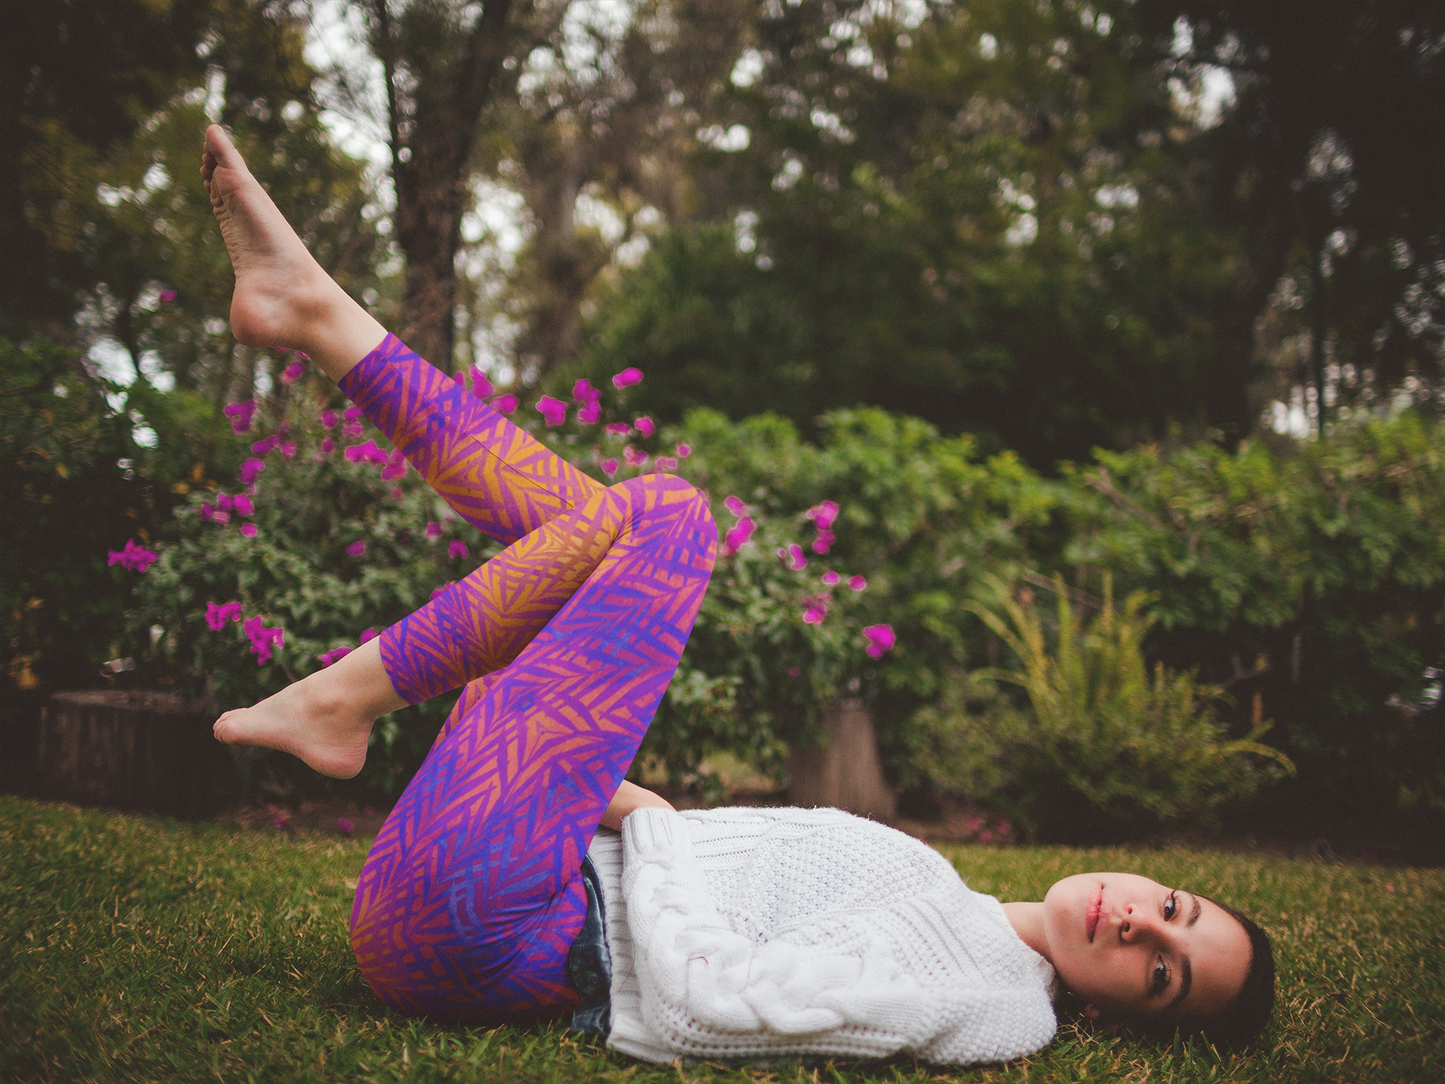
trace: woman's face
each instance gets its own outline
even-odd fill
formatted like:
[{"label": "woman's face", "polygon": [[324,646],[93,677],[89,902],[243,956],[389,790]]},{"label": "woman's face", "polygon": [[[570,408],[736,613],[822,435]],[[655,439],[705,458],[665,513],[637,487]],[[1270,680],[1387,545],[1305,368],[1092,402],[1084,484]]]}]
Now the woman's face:
[{"label": "woman's face", "polygon": [[1228,1006],[1242,986],[1252,957],[1249,939],[1241,924],[1216,904],[1183,890],[1171,889],[1136,874],[1088,873],[1069,877],[1052,885],[1044,900],[1044,930],[1052,963],[1064,985],[1105,1013],[1170,1020],[1208,1017]]}]

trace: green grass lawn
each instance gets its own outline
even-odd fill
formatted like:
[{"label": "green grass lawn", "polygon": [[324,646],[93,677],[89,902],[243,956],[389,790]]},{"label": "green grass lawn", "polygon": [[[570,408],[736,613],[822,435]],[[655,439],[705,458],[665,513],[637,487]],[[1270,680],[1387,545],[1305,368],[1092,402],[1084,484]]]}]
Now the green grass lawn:
[{"label": "green grass lawn", "polygon": [[1221,1058],[1200,1045],[1164,1048],[1064,1025],[1054,1044],[1038,1056],[984,1069],[950,1070],[899,1058],[883,1063],[814,1063],[767,1068],[651,1066],[611,1054],[600,1043],[574,1038],[560,1025],[494,1029],[438,1026],[392,1014],[374,998],[354,966],[346,933],[352,890],[370,840],[146,819],[0,796],[0,1080],[301,1081],[305,1080],[652,1081],[1445,1081],[1445,871],[1338,864],[1178,848],[1131,853],[1108,849],[944,847],[974,888],[1007,898],[1039,898],[1057,876],[1089,869],[1131,869],[1168,882],[1200,887],[1254,914],[1274,936],[1281,971],[1279,1007],[1261,1053]]}]

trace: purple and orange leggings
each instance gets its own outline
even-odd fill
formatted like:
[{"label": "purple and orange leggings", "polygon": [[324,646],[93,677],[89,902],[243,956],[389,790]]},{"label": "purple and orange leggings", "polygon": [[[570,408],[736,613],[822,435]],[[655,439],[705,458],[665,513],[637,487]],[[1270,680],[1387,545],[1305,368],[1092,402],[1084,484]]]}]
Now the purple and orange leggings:
[{"label": "purple and orange leggings", "polygon": [[398,1010],[448,1021],[490,1023],[551,1015],[577,1006],[566,959],[588,909],[580,864],[673,675],[704,595],[715,558],[717,534],[706,502],[689,484],[673,476],[652,473],[608,488],[585,476],[389,336],[342,380],[341,387],[463,519],[509,547],[380,636],[382,662],[398,694],[413,703],[462,686],[463,693],[423,764],[381,829],[360,876],[350,924],[353,948],[364,976],[383,1001]]}]

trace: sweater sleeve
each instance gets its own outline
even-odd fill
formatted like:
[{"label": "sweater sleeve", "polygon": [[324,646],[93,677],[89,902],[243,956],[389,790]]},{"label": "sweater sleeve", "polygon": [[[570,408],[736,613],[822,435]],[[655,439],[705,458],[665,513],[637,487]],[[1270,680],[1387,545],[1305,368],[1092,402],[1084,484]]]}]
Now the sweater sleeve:
[{"label": "sweater sleeve", "polygon": [[693,853],[685,821],[672,811],[645,808],[630,815],[623,823],[623,848],[632,860],[624,866],[622,886],[636,948],[635,966],[651,1028],[670,1035],[686,1020],[716,1032],[801,1037],[881,1018],[898,1017],[917,992],[917,983],[886,960],[853,954],[806,951],[786,942],[757,943],[731,929],[716,909]]}]

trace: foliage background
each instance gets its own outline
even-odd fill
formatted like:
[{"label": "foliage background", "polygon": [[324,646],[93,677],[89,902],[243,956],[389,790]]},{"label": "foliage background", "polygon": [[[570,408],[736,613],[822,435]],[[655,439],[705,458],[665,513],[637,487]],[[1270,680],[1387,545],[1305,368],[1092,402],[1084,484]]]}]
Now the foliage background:
[{"label": "foliage background", "polygon": [[[439,519],[412,474],[383,486],[374,468],[300,454],[259,480],[255,542],[199,522],[194,509],[233,482],[253,436],[232,434],[221,408],[255,397],[268,427],[292,417],[299,444],[313,450],[328,391],[314,374],[285,384],[286,356],[237,346],[226,331],[226,261],[194,172],[196,132],[219,119],[331,274],[446,369],[477,367],[528,402],[634,365],[648,374],[622,406],[665,427],[650,454],[689,441],[688,476],[757,510],[759,541],[722,569],[688,666],[659,724],[653,752],[681,779],[713,748],[772,764],[785,743],[805,739],[838,687],[869,698],[893,781],[924,803],[958,790],[1006,802],[1019,767],[1006,756],[981,775],[958,758],[960,734],[1033,726],[1026,703],[978,673],[1018,665],[970,606],[1028,605],[1053,636],[1055,573],[1083,614],[1098,612],[1100,583],[1153,595],[1142,657],[1212,688],[1222,739],[1268,731],[1301,770],[1248,807],[1254,813],[1340,809],[1418,829],[1443,815],[1439,670],[1445,663],[1440,446],[1445,150],[1445,27],[1438,4],[1360,0],[1300,21],[1280,5],[1123,0],[893,4],[861,0],[669,0],[305,5],[284,0],[79,1],[7,7],[0,42],[0,293],[4,522],[5,741],[31,748],[37,704],[54,688],[162,680],[244,700],[397,615],[462,568],[420,530]],[[255,669],[242,641],[211,640],[196,607],[224,586],[288,626],[280,662]],[[365,787],[393,792],[426,745],[435,717],[396,721]],[[842,505],[833,550],[792,574],[770,552],[812,538],[800,515],[826,498]],[[826,566],[868,577],[867,593],[834,592],[836,624],[801,621]],[[130,537],[163,552],[127,625],[133,576],[103,562]],[[900,640],[876,666],[857,653],[857,627],[887,621]],[[606,439],[573,427],[548,438],[594,470]],[[370,164],[338,149],[346,125],[373,138]],[[337,533],[369,545],[364,567],[338,550]],[[27,758],[5,756],[6,786],[24,785]],[[284,790],[300,782],[259,763],[258,778]],[[341,59],[315,47],[328,18]]]}]

